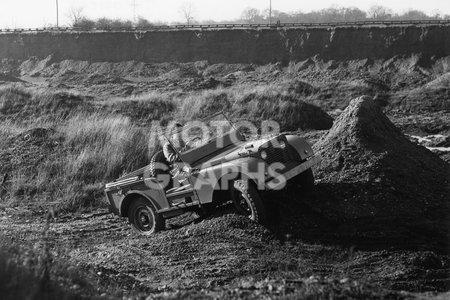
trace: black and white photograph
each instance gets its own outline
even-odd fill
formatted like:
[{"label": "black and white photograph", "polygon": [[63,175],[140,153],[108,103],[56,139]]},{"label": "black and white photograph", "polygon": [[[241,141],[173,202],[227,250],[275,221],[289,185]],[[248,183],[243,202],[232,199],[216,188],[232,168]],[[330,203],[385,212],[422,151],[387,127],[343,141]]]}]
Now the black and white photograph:
[{"label": "black and white photograph", "polygon": [[0,0],[0,300],[116,299],[121,300],[186,299],[450,299],[450,1],[324,0]]}]

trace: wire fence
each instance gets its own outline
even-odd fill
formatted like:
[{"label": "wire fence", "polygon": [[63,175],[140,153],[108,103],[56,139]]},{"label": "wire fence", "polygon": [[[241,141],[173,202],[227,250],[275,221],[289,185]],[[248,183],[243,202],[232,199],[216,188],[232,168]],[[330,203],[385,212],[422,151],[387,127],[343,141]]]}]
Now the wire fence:
[{"label": "wire fence", "polygon": [[284,23],[262,24],[203,24],[181,25],[164,25],[140,27],[53,27],[31,28],[0,29],[0,32],[42,32],[46,31],[59,32],[75,32],[80,31],[84,32],[107,31],[149,31],[168,30],[191,29],[266,29],[289,28],[316,27],[334,27],[357,26],[387,26],[410,25],[414,26],[421,25],[446,25],[450,24],[450,20],[399,20],[391,21],[364,21],[342,22],[308,23]]}]

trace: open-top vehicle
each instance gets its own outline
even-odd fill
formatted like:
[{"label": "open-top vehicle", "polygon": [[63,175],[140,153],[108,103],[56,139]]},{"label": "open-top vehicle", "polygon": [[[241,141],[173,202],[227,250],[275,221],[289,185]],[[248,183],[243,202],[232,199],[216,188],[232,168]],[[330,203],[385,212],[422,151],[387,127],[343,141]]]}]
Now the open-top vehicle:
[{"label": "open-top vehicle", "polygon": [[[308,189],[315,185],[311,167],[318,162],[319,157],[315,156],[311,147],[302,137],[290,134],[274,134],[256,139],[245,139],[242,133],[223,114],[218,114],[200,124],[211,124],[206,128],[209,132],[205,139],[204,128],[198,123],[194,126],[182,128],[187,145],[182,148],[177,145],[172,136],[166,136],[167,142],[171,144],[178,154],[181,166],[175,169],[184,171],[170,172],[173,167],[168,164],[162,152],[156,153],[152,158],[150,165],[126,175],[106,185],[105,191],[112,212],[122,217],[127,217],[135,230],[142,234],[149,234],[165,228],[165,220],[189,211],[204,212],[224,202],[232,201],[238,212],[257,222],[264,223],[267,217],[264,205],[260,195],[262,190],[276,190],[284,188],[288,180]],[[213,118],[216,120],[220,118],[220,123],[212,123]]]}]

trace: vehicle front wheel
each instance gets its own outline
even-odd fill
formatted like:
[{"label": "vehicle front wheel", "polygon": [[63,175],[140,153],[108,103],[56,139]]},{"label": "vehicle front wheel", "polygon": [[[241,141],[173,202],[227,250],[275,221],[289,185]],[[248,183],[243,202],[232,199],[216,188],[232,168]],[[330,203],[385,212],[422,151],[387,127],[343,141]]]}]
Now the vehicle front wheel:
[{"label": "vehicle front wheel", "polygon": [[165,229],[165,221],[163,217],[157,213],[153,205],[147,200],[143,198],[138,198],[132,202],[130,207],[128,211],[128,218],[134,230],[138,233],[142,235],[149,235],[158,231]]},{"label": "vehicle front wheel", "polygon": [[252,184],[247,181],[241,180],[237,180],[234,182],[234,186],[232,194],[233,203],[238,213],[247,216],[252,220],[259,223],[265,223],[266,219],[266,214],[264,206],[259,194],[256,188]]},{"label": "vehicle front wheel", "polygon": [[313,192],[315,187],[314,182],[315,182],[313,173],[311,169],[308,169],[293,178],[289,181],[288,182],[288,186],[289,186],[296,190],[300,190],[307,193]]}]

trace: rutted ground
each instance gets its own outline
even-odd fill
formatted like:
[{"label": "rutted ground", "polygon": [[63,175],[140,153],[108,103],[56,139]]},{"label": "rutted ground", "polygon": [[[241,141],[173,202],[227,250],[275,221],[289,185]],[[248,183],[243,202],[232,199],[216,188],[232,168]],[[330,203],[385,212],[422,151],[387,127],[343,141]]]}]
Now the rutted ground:
[{"label": "rutted ground", "polygon": [[[81,272],[85,278],[63,276],[60,269],[51,270],[51,278],[74,294],[89,296],[104,294],[111,296],[151,295],[155,297],[188,295],[193,298],[197,295],[231,298],[239,297],[284,296],[295,298],[306,296],[321,297],[338,296],[373,298],[401,298],[414,296],[417,292],[446,290],[449,282],[448,274],[450,263],[447,257],[428,251],[409,251],[393,250],[363,251],[344,247],[305,243],[298,240],[280,242],[265,228],[233,214],[217,215],[209,219],[180,228],[164,231],[149,238],[137,237],[127,224],[112,216],[94,212],[76,217],[64,215],[51,224],[48,239],[53,264],[61,268],[61,264],[73,272]],[[11,212],[2,215],[1,229],[10,240],[21,245],[25,249],[42,240],[43,220],[34,218],[28,219],[7,215]]]}]

